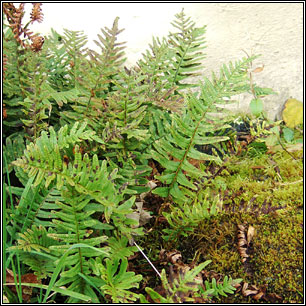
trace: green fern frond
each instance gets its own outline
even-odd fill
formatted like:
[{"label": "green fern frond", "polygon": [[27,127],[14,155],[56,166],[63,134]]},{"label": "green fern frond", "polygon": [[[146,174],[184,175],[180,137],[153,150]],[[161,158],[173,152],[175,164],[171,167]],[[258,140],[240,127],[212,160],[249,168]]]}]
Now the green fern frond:
[{"label": "green fern frond", "polygon": [[[206,133],[214,131],[225,127],[211,124],[206,124],[204,120],[200,118],[194,119],[190,113],[186,113],[181,116],[173,116],[172,126],[169,134],[157,141],[153,144],[154,149],[151,153],[153,158],[162,165],[165,169],[161,176],[155,177],[158,179],[166,186],[156,188],[153,192],[161,196],[166,197],[170,195],[175,199],[182,201],[186,200],[186,198],[179,187],[181,185],[196,190],[197,188],[190,179],[193,178],[198,180],[205,174],[191,163],[192,160],[205,161],[214,161],[219,163],[220,159],[216,156],[209,155],[198,151],[194,148],[197,145],[215,143],[226,140],[227,137],[218,136],[207,137]],[[201,117],[205,117],[204,113]]]},{"label": "green fern frond", "polygon": [[91,261],[91,265],[92,265],[96,275],[102,278],[105,283],[101,288],[101,291],[105,294],[109,295],[113,303],[122,303],[135,302],[140,296],[129,289],[140,287],[139,284],[142,279],[142,275],[137,275],[133,272],[127,272],[128,262],[126,258],[122,259],[116,258],[107,258],[105,261],[105,265],[98,260],[94,261]]},{"label": "green fern frond", "polygon": [[13,134],[6,138],[6,143],[3,147],[3,153],[6,157],[7,165],[8,165],[7,169],[5,163],[3,166],[3,173],[9,172],[7,173],[9,173],[13,170],[13,166],[11,163],[16,159],[21,157],[25,148],[25,142],[23,137],[19,134],[15,135]]},{"label": "green fern frond", "polygon": [[100,53],[92,50],[87,51],[87,58],[83,55],[80,54],[80,60],[82,60],[82,64],[76,67],[73,63],[72,71],[75,76],[76,87],[80,90],[81,94],[76,103],[70,105],[73,111],[69,110],[65,110],[60,114],[64,122],[72,123],[80,120],[84,120],[84,116],[86,117],[91,127],[99,133],[104,127],[106,120],[104,113],[106,107],[103,102],[107,97],[109,92],[115,91],[112,81],[117,78],[117,74],[125,60],[124,55],[124,43],[117,42],[118,36],[123,30],[118,28],[118,22],[119,18],[116,18],[111,29],[105,27],[105,29],[101,29],[103,35],[98,35],[99,40],[95,42],[101,50]]},{"label": "green fern frond", "polygon": [[153,41],[149,49],[143,54],[143,58],[137,64],[136,72],[145,77],[141,83],[147,85],[146,95],[148,95],[146,99],[149,103],[148,108],[149,119],[151,114],[161,109],[168,110],[172,112],[179,112],[183,105],[181,97],[174,92],[179,88],[176,85],[170,86],[169,83],[168,71],[172,69],[172,63],[175,53],[169,46],[166,38],[161,39],[153,37]]},{"label": "green fern frond", "polygon": [[200,222],[213,216],[217,214],[217,198],[211,204],[206,195],[204,197],[201,192],[199,196],[192,201],[192,203],[188,202],[178,206],[171,206],[171,213],[164,212],[163,214],[171,227],[163,230],[165,234],[163,237],[166,241],[177,241],[181,236],[188,237],[198,226]]},{"label": "green fern frond", "polygon": [[169,87],[169,81],[164,71],[168,71],[171,66],[172,62],[175,52],[169,48],[169,45],[165,37],[161,39],[153,37],[152,44],[149,45],[150,49],[145,52],[142,59],[137,62],[137,66],[139,67],[139,70],[145,77],[144,83],[149,86],[149,92],[148,90],[149,97],[153,97],[155,92],[160,92],[164,89]]},{"label": "green fern frond", "polygon": [[[202,100],[202,103],[198,103],[200,107],[202,105],[210,108],[210,112],[214,110],[219,110],[218,107],[219,104],[223,105],[233,103],[230,99],[231,97],[244,92],[250,90],[250,83],[249,79],[248,70],[252,61],[259,56],[253,56],[248,58],[243,58],[240,60],[235,61],[235,63],[231,62],[227,65],[224,64],[220,69],[219,76],[214,73],[212,75],[211,80],[204,78],[204,80],[200,85],[201,94],[199,98]],[[211,108],[215,107],[215,109]]]},{"label": "green fern frond", "polygon": [[[177,303],[190,302],[194,301],[194,298],[199,290],[201,283],[196,277],[212,260],[207,260],[194,268],[190,270],[183,271],[179,271],[177,276],[170,272],[170,275],[168,279],[164,268],[161,273],[161,278],[163,287],[166,291],[166,296],[162,296],[154,290],[149,287],[145,288],[146,291],[150,296],[156,303]],[[191,297],[189,297],[190,293],[193,293]]]},{"label": "green fern frond", "polygon": [[124,55],[124,46],[125,42],[118,43],[117,41],[118,37],[117,37],[120,33],[124,31],[124,29],[119,29],[118,25],[119,17],[116,17],[114,21],[111,29],[105,27],[105,29],[101,29],[103,36],[98,34],[99,41],[94,41],[101,49],[105,65],[109,67],[119,67],[123,64],[125,60]]},{"label": "green fern frond", "polygon": [[116,122],[116,126],[121,130],[120,133],[124,138],[125,142],[121,144],[126,148],[123,149],[133,151],[128,146],[129,139],[135,139],[139,141],[145,141],[148,137],[146,130],[140,128],[143,120],[146,114],[146,109],[147,107],[145,97],[145,93],[148,87],[147,85],[142,85],[141,83],[144,78],[143,76],[139,76],[123,71],[117,75],[121,78],[118,80],[114,80],[113,83],[115,85],[116,91],[110,95],[107,100],[109,107],[109,120],[111,123]]},{"label": "green fern frond", "polygon": [[[72,186],[79,195],[88,196],[103,205],[105,217],[108,223],[112,214],[115,214],[113,218],[122,218],[127,220],[121,222],[122,230],[126,227],[122,224],[133,222],[123,215],[132,212],[131,207],[136,199],[133,198],[120,205],[125,193],[123,189],[117,191],[111,180],[116,180],[116,173],[108,174],[107,165],[105,159],[101,164],[95,154],[91,160],[86,152],[83,157],[78,150],[77,144],[75,147],[74,161],[67,165],[62,156],[63,153],[67,153],[69,148],[73,144],[85,139],[94,140],[94,132],[89,130],[85,130],[86,122],[80,126],[76,123],[68,133],[68,125],[60,129],[57,135],[51,127],[49,136],[45,133],[33,143],[28,145],[23,157],[14,162],[14,165],[18,166],[25,170],[34,181],[34,186],[38,185],[45,180],[45,186],[46,188],[54,181],[58,190],[62,190],[64,186]],[[70,218],[69,212],[67,216],[62,215],[62,218]],[[59,205],[60,201],[54,204]],[[87,212],[89,215],[94,212]],[[92,226],[98,224],[90,224]]]},{"label": "green fern frond", "polygon": [[[81,195],[76,199],[74,195],[75,191],[71,190],[64,193],[64,203],[57,201],[56,204],[59,209],[51,211],[52,217],[52,221],[58,230],[57,233],[52,233],[48,234],[48,237],[61,242],[61,245],[49,247],[53,250],[56,250],[63,253],[70,245],[81,243],[97,248],[97,252],[90,249],[83,249],[80,251],[74,248],[74,252],[71,252],[67,258],[71,259],[70,264],[76,259],[74,254],[80,254],[82,251],[82,256],[91,257],[100,256],[102,251],[106,254],[105,250],[98,248],[99,245],[107,240],[107,236],[90,237],[93,231],[90,229],[93,224],[100,221],[91,218],[90,216],[96,212],[92,210],[83,211],[85,207],[89,202],[91,197]],[[82,259],[78,258],[79,261],[82,265]]]},{"label": "green fern frond", "polygon": [[68,125],[61,128],[57,135],[52,127],[49,128],[50,133],[49,137],[45,131],[40,137],[36,139],[35,143],[30,143],[27,147],[22,158],[17,160],[13,164],[22,168],[29,174],[29,177],[35,176],[36,178],[34,185],[35,186],[39,185],[45,177],[47,177],[45,186],[48,187],[51,182],[57,178],[58,189],[63,183],[63,179],[66,179],[70,184],[74,184],[73,180],[69,177],[68,172],[73,172],[71,165],[67,166],[63,160],[63,153],[68,154],[68,148],[74,144],[83,140],[93,139],[97,139],[94,132],[89,130],[85,130],[87,124],[85,121],[81,126],[77,121],[68,133]]},{"label": "green fern frond", "polygon": [[62,36],[56,32],[52,27],[51,32],[44,44],[47,49],[47,54],[48,62],[47,60],[48,77],[48,81],[51,87],[56,90],[63,91],[69,90],[73,88],[69,74],[71,67],[71,63],[67,52],[64,43]]},{"label": "green fern frond", "polygon": [[175,53],[172,63],[173,68],[169,71],[170,73],[168,80],[171,80],[170,85],[172,86],[176,85],[181,89],[195,87],[196,84],[181,82],[187,78],[198,75],[202,65],[201,60],[203,60],[205,57],[202,51],[205,47],[205,41],[204,37],[206,30],[206,26],[199,28],[195,27],[195,24],[189,16],[187,19],[183,9],[179,14],[175,15],[176,20],[171,24],[180,31],[169,35],[169,45]]},{"label": "green fern frond", "polygon": [[7,116],[3,122],[2,120],[4,129],[3,130],[5,135],[11,133],[13,126],[14,128],[22,126],[21,118],[23,117],[22,112],[18,103],[23,100],[24,96],[23,89],[21,85],[21,76],[20,67],[25,59],[27,54],[22,52],[18,50],[18,46],[13,33],[11,29],[7,25],[3,24],[3,55],[6,59],[5,69],[5,73],[3,75],[3,81],[2,94],[3,102],[5,105]]},{"label": "green fern frond", "polygon": [[[44,253],[34,251],[28,252],[17,251],[20,257],[20,260],[31,269],[38,278],[39,279],[44,279],[48,277],[51,277],[53,273],[55,268],[55,264],[54,263],[57,258],[56,256]],[[51,237],[50,240],[52,240]],[[54,239],[53,242],[54,244]]]},{"label": "green fern frond", "polygon": [[66,51],[68,55],[67,61],[69,61],[69,70],[68,70],[71,80],[71,88],[77,88],[79,83],[78,79],[81,75],[80,68],[83,62],[87,52],[87,48],[85,47],[87,43],[87,37],[83,31],[71,31],[64,28],[64,33],[62,38]]},{"label": "green fern frond", "polygon": [[202,295],[207,296],[207,292],[209,291],[209,295],[217,297],[220,295],[227,297],[227,294],[232,294],[234,293],[236,289],[233,285],[238,284],[243,280],[241,279],[237,279],[233,280],[231,277],[225,276],[223,282],[221,283],[217,283],[214,277],[211,282],[211,283],[206,280],[205,285],[206,291],[204,291],[201,287],[201,291]]},{"label": "green fern frond", "polygon": [[146,192],[150,189],[146,186],[149,180],[146,177],[150,175],[153,169],[146,164],[136,164],[134,160],[141,162],[144,157],[146,156],[142,156],[141,153],[135,151],[127,154],[127,160],[125,160],[126,156],[125,156],[120,159],[121,155],[117,153],[115,157],[119,159],[120,167],[119,167],[118,163],[113,162],[109,156],[112,154],[105,154],[109,162],[111,169],[118,169],[118,171],[115,182],[119,185],[122,191],[124,190],[126,194],[139,194],[143,192]]},{"label": "green fern frond", "polygon": [[123,237],[117,239],[114,237],[109,238],[107,242],[108,242],[108,246],[110,247],[110,257],[114,260],[127,258],[133,255],[137,250],[138,249],[134,246],[128,246],[128,238],[124,236],[121,236]]},{"label": "green fern frond", "polygon": [[191,161],[212,161],[218,163],[222,162],[219,157],[211,155],[198,151],[195,146],[202,146],[208,144],[215,144],[227,140],[228,136],[215,136],[215,132],[229,127],[224,120],[210,114],[211,112],[218,111],[217,105],[221,103],[225,103],[224,98],[227,98],[246,90],[249,86],[249,81],[247,71],[251,58],[246,58],[241,61],[237,61],[234,66],[231,62],[228,68],[225,64],[221,70],[219,80],[214,74],[212,83],[208,78],[201,86],[201,94],[198,99],[195,94],[186,95],[187,109],[181,116],[173,115],[169,134],[154,143],[154,148],[151,153],[153,158],[165,169],[161,176],[156,177],[165,185],[157,188],[152,192],[166,198],[170,195],[177,201],[186,201],[186,197],[179,186],[183,186],[193,190],[198,189],[191,180],[200,180],[204,173],[193,165]]},{"label": "green fern frond", "polygon": [[272,94],[277,94],[273,89],[269,88],[264,88],[256,86],[253,86],[253,89],[256,97],[262,97]]},{"label": "green fern frond", "polygon": [[15,227],[22,232],[34,224],[41,226],[47,227],[53,227],[52,222],[50,222],[50,218],[52,217],[51,210],[52,209],[56,208],[55,202],[62,199],[59,192],[54,188],[45,189],[38,186],[33,186],[33,178],[29,178],[24,188],[14,187],[12,185],[11,190],[12,194],[15,195],[21,199],[19,203],[11,214],[12,221]]}]

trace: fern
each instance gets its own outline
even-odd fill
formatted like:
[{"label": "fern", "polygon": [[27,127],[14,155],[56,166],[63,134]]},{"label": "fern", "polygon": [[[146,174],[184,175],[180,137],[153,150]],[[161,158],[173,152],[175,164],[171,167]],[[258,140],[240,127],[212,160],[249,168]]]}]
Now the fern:
[{"label": "fern", "polygon": [[[99,41],[94,41],[101,49],[100,53],[90,50],[86,52],[90,60],[86,59],[84,55],[80,54],[79,59],[83,63],[77,65],[72,58],[73,66],[73,71],[74,79],[78,82],[75,85],[82,93],[81,97],[76,101],[77,103],[71,105],[74,112],[69,110],[61,113],[61,118],[67,122],[72,122],[83,119],[85,114],[88,119],[90,125],[95,131],[99,132],[105,121],[103,118],[103,114],[105,106],[101,103],[107,96],[108,92],[114,91],[112,81],[117,74],[119,69],[125,61],[124,57],[124,43],[117,43],[117,36],[124,30],[118,28],[118,22],[119,18],[116,18],[111,29],[107,28],[101,29],[103,36],[98,35]],[[77,37],[71,37],[71,41],[75,41]],[[74,50],[78,50],[76,46]]]},{"label": "fern", "polygon": [[65,271],[61,273],[61,279],[57,282],[57,286],[61,286],[66,284],[70,284],[68,288],[71,290],[75,290],[78,286],[80,288],[76,291],[85,293],[85,289],[82,286],[86,287],[82,278],[81,280],[79,273],[86,275],[90,275],[90,270],[88,266],[88,258],[101,256],[101,254],[108,255],[108,248],[104,247],[100,248],[101,243],[103,243],[107,240],[107,236],[90,237],[92,233],[91,227],[95,222],[95,220],[89,217],[96,211],[90,210],[85,212],[84,207],[89,203],[90,197],[84,195],[77,198],[75,196],[75,190],[72,188],[68,188],[67,192],[63,192],[64,200],[63,202],[56,202],[58,209],[51,211],[53,215],[52,221],[57,229],[56,233],[50,233],[48,236],[62,243],[59,245],[54,245],[49,247],[51,251],[55,251],[62,254],[73,245],[82,243],[95,248],[95,250],[87,248],[76,248],[67,255]]},{"label": "fern", "polygon": [[128,289],[139,287],[139,283],[142,279],[142,275],[137,275],[133,272],[126,272],[128,264],[127,258],[121,259],[107,258],[104,265],[98,260],[89,262],[93,267],[94,272],[97,276],[102,278],[105,284],[101,287],[101,291],[105,294],[109,294],[113,303],[122,303],[135,302],[139,298],[139,294],[136,294]]},{"label": "fern", "polygon": [[19,236],[18,242],[18,246],[14,246],[10,248],[13,249],[18,249],[29,252],[35,250],[33,251],[41,252],[50,253],[49,246],[54,245],[54,241],[53,239],[48,237],[47,234],[46,228],[45,228],[41,226],[37,227],[38,226],[34,225],[32,227],[27,229],[24,233],[20,233]]},{"label": "fern", "polygon": [[[74,165],[67,167],[60,159],[60,152],[72,142],[76,142],[82,138],[90,138],[93,133],[84,132],[85,124],[76,132],[78,124],[75,124],[69,134],[65,128],[60,130],[57,138],[54,131],[50,128],[50,138],[44,132],[35,144],[31,143],[25,152],[24,165],[21,160],[14,162],[29,171],[30,177],[30,185],[35,178],[34,186],[40,184],[47,175],[46,168],[36,171],[37,165],[30,164],[37,159],[39,165],[44,161],[44,166],[48,166],[57,172],[52,178],[48,176],[45,184],[48,188],[53,180],[56,185],[57,189],[61,190],[62,201],[56,200],[52,210],[50,206],[48,215],[42,215],[50,219],[54,225],[55,233],[48,233],[47,236],[59,242],[59,244],[50,245],[46,248],[38,237],[42,236],[35,227],[22,235],[16,248],[26,251],[33,249],[40,253],[50,251],[52,255],[58,257],[65,254],[66,250],[75,245],[84,244],[95,248],[95,251],[88,249],[75,248],[71,250],[65,262],[65,269],[61,275],[61,279],[55,284],[58,286],[69,285],[67,289],[91,295],[95,301],[97,298],[89,285],[85,280],[91,273],[87,258],[96,257],[103,255],[108,256],[108,247],[99,247],[107,240],[107,236],[102,235],[90,237],[94,229],[115,229],[118,235],[125,235],[130,238],[132,234],[141,234],[141,229],[132,228],[137,222],[125,216],[133,212],[131,208],[135,201],[135,197],[122,203],[123,195],[118,194],[110,180],[114,178],[115,174],[108,174],[105,161],[101,167],[95,155],[92,162],[86,154],[83,159],[76,146]],[[96,213],[95,203],[100,203],[105,218],[109,223],[111,219],[114,226],[107,226],[91,216]],[[52,155],[48,148],[54,150],[56,154]],[[43,155],[49,158],[43,161]],[[65,174],[64,180],[62,170]],[[36,261],[28,262],[32,264]]]},{"label": "fern", "polygon": [[[176,276],[170,272],[169,280],[167,277],[164,268],[161,273],[161,278],[163,287],[166,292],[166,297],[162,296],[154,290],[148,287],[145,290],[155,302],[160,303],[175,303],[192,302],[194,299],[194,293],[198,291],[201,281],[195,277],[212,261],[207,260],[194,268],[185,272],[181,270]],[[192,291],[192,297],[188,297]]]},{"label": "fern", "polygon": [[35,187],[31,185],[33,185],[33,177],[27,181],[27,182],[24,188],[15,187],[11,187],[12,194],[17,196],[21,199],[18,205],[14,209],[11,213],[11,217],[15,228],[23,232],[34,224],[45,226],[52,227],[52,223],[47,219],[50,219],[50,212],[49,210],[56,207],[54,204],[56,200],[60,200],[60,194],[53,188],[46,190],[39,186]]},{"label": "fern", "polygon": [[[161,273],[162,285],[166,292],[166,296],[163,296],[154,290],[148,287],[145,289],[155,303],[177,303],[196,302],[198,297],[204,298],[205,302],[209,301],[214,297],[218,297],[219,295],[226,296],[227,293],[233,294],[236,289],[233,285],[240,283],[243,279],[236,279],[234,280],[225,276],[223,283],[219,283],[217,284],[215,279],[210,283],[206,280],[204,285],[201,277],[198,277],[199,273],[212,261],[208,260],[189,270],[179,270],[176,276],[173,272],[171,268],[169,278],[167,278],[164,268]],[[141,298],[141,302],[147,302],[143,296]]]},{"label": "fern", "polygon": [[122,149],[124,155],[129,151],[137,150],[140,143],[145,142],[149,137],[146,129],[142,128],[142,122],[146,114],[147,105],[145,103],[144,91],[147,89],[147,85],[139,85],[143,79],[142,77],[138,77],[132,74],[128,74],[126,71],[118,74],[121,80],[113,81],[116,86],[116,92],[110,95],[107,101],[109,108],[109,120],[112,125],[114,121],[119,132],[122,137],[122,141],[119,142],[118,145],[109,145],[110,148],[118,149]]},{"label": "fern", "polygon": [[206,27],[197,28],[192,20],[186,17],[183,9],[180,13],[175,15],[176,18],[172,24],[179,31],[171,34],[166,38],[161,39],[157,38],[153,38],[153,42],[150,46],[150,50],[148,50],[143,54],[143,58],[137,64],[147,76],[147,82],[154,91],[158,91],[165,88],[168,89],[175,89],[179,92],[183,89],[198,86],[194,83],[187,83],[187,79],[199,75],[202,66],[201,61],[205,57],[202,51],[205,47],[204,42],[205,44],[204,36],[206,31]]},{"label": "fern", "polygon": [[65,48],[63,37],[59,34],[53,29],[51,29],[51,33],[45,43],[45,47],[47,48],[47,56],[48,60],[47,64],[48,74],[48,81],[51,87],[56,90],[60,91],[64,91],[73,89],[73,85],[71,83],[71,77],[69,73],[72,65],[71,59],[66,51],[66,46]]},{"label": "fern", "polygon": [[143,81],[149,88],[149,92],[148,90],[149,97],[153,97],[154,93],[161,92],[169,86],[167,75],[165,75],[165,71],[167,71],[172,62],[173,58],[175,54],[173,50],[170,49],[166,38],[161,39],[153,37],[152,44],[149,45],[150,49],[145,52],[142,59],[137,62],[137,66],[139,67],[139,71],[145,76],[145,80]]},{"label": "fern", "polygon": [[198,190],[192,181],[196,180],[200,180],[204,173],[191,164],[191,160],[202,161],[213,161],[219,163],[221,162],[218,156],[214,156],[203,153],[195,149],[196,145],[214,144],[228,139],[228,136],[214,136],[214,132],[229,127],[221,122],[223,121],[211,115],[208,113],[218,109],[216,105],[224,102],[224,98],[237,94],[249,87],[248,82],[247,69],[251,59],[249,58],[241,61],[237,61],[234,66],[231,62],[228,67],[224,65],[220,73],[220,78],[213,77],[214,86],[207,78],[202,85],[200,99],[196,98],[195,94],[186,96],[187,106],[187,110],[180,116],[173,114],[170,133],[153,144],[154,148],[151,153],[154,159],[165,168],[161,176],[156,177],[166,186],[156,188],[153,192],[164,197],[172,196],[176,201],[185,201],[186,197],[179,187],[183,186],[193,190]]},{"label": "fern", "polygon": [[[45,42],[21,25],[23,5],[18,10],[11,4],[5,4],[9,24],[4,33],[5,74],[4,83],[5,137],[4,155],[9,164],[4,171],[17,177],[23,187],[10,186],[12,205],[8,208],[7,231],[15,244],[7,251],[18,254],[23,263],[41,279],[50,278],[50,284],[43,302],[45,302],[53,285],[57,289],[63,285],[71,293],[66,302],[77,303],[81,294],[95,303],[148,301],[136,292],[143,277],[128,270],[128,260],[138,249],[130,245],[134,236],[144,235],[139,219],[135,218],[136,203],[150,192],[149,182],[154,174],[159,183],[153,192],[171,202],[171,210],[163,213],[170,227],[163,230],[163,238],[168,241],[186,237],[204,220],[217,214],[217,200],[209,200],[205,187],[209,163],[221,164],[221,158],[216,153],[232,135],[228,131],[229,121],[224,105],[234,102],[234,96],[245,91],[259,96],[272,93],[270,89],[255,87],[250,80],[249,67],[255,56],[221,66],[220,74],[213,73],[210,79],[204,77],[201,83],[195,84],[193,78],[201,71],[205,45],[205,27],[198,27],[181,11],[172,24],[178,30],[163,39],[155,38],[135,68],[125,68],[125,43],[119,41],[120,30],[117,17],[111,28],[104,27],[95,42],[100,52],[87,49],[87,38],[82,31],[64,30],[63,36],[53,30]],[[206,299],[234,292],[235,280],[226,277],[222,284],[200,280],[199,273],[210,261],[206,261],[193,269],[178,269],[177,275],[171,270],[169,278],[162,271],[163,296],[147,286],[146,291],[154,301],[171,303],[196,302],[198,298]],[[42,19],[39,4],[32,14],[33,21]],[[25,39],[20,39],[23,32]]]},{"label": "fern", "polygon": [[30,267],[38,277],[38,279],[42,279],[52,275],[55,268],[55,264],[54,263],[59,255],[59,253],[56,254],[49,249],[49,247],[60,243],[47,236],[48,234],[54,232],[50,227],[47,232],[46,227],[33,225],[32,227],[27,229],[24,233],[19,233],[18,246],[13,246],[8,249],[10,251],[17,251],[22,261]]},{"label": "fern", "polygon": [[81,66],[84,60],[84,58],[87,52],[87,48],[85,48],[87,41],[87,36],[81,31],[72,31],[65,29],[62,38],[66,50],[67,56],[67,61],[69,61],[69,67],[68,72],[70,76],[71,82],[69,89],[76,88],[78,89],[78,85],[79,83],[78,79],[81,75]]},{"label": "fern", "polygon": [[170,226],[162,231],[166,234],[162,237],[167,241],[177,241],[181,236],[188,237],[189,234],[194,232],[194,231],[198,226],[200,222],[213,216],[217,214],[217,202],[216,200],[209,204],[206,194],[203,198],[203,192],[191,202],[187,202],[179,206],[171,207],[171,213],[164,212],[163,214]]},{"label": "fern", "polygon": [[9,174],[13,169],[13,165],[10,163],[17,159],[21,157],[25,148],[25,145],[23,137],[19,134],[16,135],[12,134],[10,136],[6,138],[6,145],[3,146],[3,154],[5,155],[8,167],[6,169],[6,165],[4,163],[3,172],[4,173],[8,172]]},{"label": "fern", "polygon": [[[52,126],[50,129],[50,137],[48,137],[46,132],[43,132],[41,137],[37,139],[35,143],[30,143],[27,147],[24,157],[14,162],[14,165],[21,167],[29,174],[29,178],[35,175],[36,179],[33,186],[36,186],[48,175],[45,186],[48,187],[50,183],[58,177],[57,183],[59,189],[65,177],[72,184],[73,184],[70,178],[64,175],[67,173],[67,165],[63,161],[63,157],[60,151],[64,149],[65,153],[69,154],[67,149],[74,144],[85,139],[94,139],[95,137],[93,131],[84,131],[87,123],[85,122],[78,128],[79,123],[76,123],[68,134],[68,126],[62,127],[59,131],[57,136]],[[71,164],[68,170],[72,170]]]},{"label": "fern", "polygon": [[3,83],[3,102],[5,105],[7,116],[3,121],[4,129],[4,134],[9,135],[13,132],[20,131],[20,127],[22,126],[21,118],[23,118],[22,112],[18,103],[24,99],[25,95],[25,89],[22,85],[23,81],[22,80],[23,76],[22,75],[21,68],[28,54],[28,52],[24,50],[19,50],[17,42],[14,38],[14,34],[10,28],[4,24],[3,27],[3,53],[6,59],[5,72]]},{"label": "fern", "polygon": [[233,285],[238,284],[243,280],[241,279],[237,279],[233,280],[231,277],[225,276],[223,282],[221,283],[217,283],[214,277],[211,282],[210,284],[206,279],[205,282],[205,286],[206,292],[201,288],[200,287],[201,293],[205,298],[208,294],[215,297],[218,297],[219,295],[227,297],[227,294],[233,294],[236,289]]},{"label": "fern", "polygon": [[199,28],[195,27],[195,23],[188,17],[187,19],[183,9],[179,14],[175,15],[176,20],[171,24],[180,31],[169,35],[169,45],[175,53],[172,63],[172,69],[168,71],[169,74],[168,79],[170,82],[170,86],[176,85],[180,89],[195,87],[197,84],[182,82],[189,78],[198,75],[202,65],[201,62],[205,57],[202,51],[205,47],[204,35],[206,31],[206,26]]}]

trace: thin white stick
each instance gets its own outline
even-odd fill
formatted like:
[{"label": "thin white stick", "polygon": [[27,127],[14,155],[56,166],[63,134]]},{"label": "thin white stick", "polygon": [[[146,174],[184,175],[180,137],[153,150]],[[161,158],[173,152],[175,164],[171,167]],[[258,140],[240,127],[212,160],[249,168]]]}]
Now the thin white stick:
[{"label": "thin white stick", "polygon": [[149,259],[140,248],[133,239],[133,242],[138,249],[149,263],[158,275],[161,279],[161,275]]}]

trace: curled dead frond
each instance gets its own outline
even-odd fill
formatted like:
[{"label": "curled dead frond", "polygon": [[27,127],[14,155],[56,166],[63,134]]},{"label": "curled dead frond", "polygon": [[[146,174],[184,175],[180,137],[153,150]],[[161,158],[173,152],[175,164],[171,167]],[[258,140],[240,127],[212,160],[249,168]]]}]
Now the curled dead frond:
[{"label": "curled dead frond", "polygon": [[244,264],[249,256],[247,253],[247,245],[248,245],[246,233],[245,234],[246,229],[244,225],[238,225],[238,236],[237,234],[238,240],[238,250],[241,257],[242,264],[243,262]]},{"label": "curled dead frond", "polygon": [[42,3],[33,3],[33,6],[31,14],[30,13],[31,19],[31,23],[35,22],[36,21],[40,22],[39,23],[43,21],[43,15],[41,7]]},{"label": "curled dead frond", "polygon": [[[6,17],[10,27],[12,30],[15,38],[18,44],[19,44],[24,48],[29,48],[35,52],[40,51],[44,41],[44,38],[33,34],[27,27],[28,24],[25,26],[22,25],[22,20],[24,16],[25,11],[24,10],[24,3],[21,3],[17,9],[13,3],[3,3],[3,11]],[[31,24],[35,21],[42,22],[43,18],[43,15],[41,11],[41,3],[33,3],[33,8],[31,14]],[[23,38],[27,38],[33,43],[29,44],[25,43],[21,38],[23,33]]]},{"label": "curled dead frond", "polygon": [[3,11],[6,16],[9,23],[9,25],[13,32],[14,33],[14,37],[19,44],[23,46],[24,46],[24,44],[20,37],[23,32],[22,21],[22,19],[24,15],[24,3],[21,3],[18,8],[15,7],[13,3],[4,3],[3,6]]},{"label": "curled dead frond", "polygon": [[40,36],[35,36],[31,38],[32,42],[32,43],[30,47],[32,51],[36,52],[40,51],[42,47],[44,42],[44,38]]}]

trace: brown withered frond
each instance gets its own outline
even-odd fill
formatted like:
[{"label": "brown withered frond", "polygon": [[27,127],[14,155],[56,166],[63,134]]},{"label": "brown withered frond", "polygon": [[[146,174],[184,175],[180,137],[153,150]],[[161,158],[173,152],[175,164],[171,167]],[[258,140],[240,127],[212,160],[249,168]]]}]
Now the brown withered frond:
[{"label": "brown withered frond", "polygon": [[[30,48],[32,51],[37,52],[41,50],[44,40],[44,38],[33,34],[26,26],[22,26],[22,21],[24,14],[24,3],[21,3],[17,9],[13,3],[3,3],[3,11],[6,16],[7,20],[16,40],[22,47],[26,48]],[[31,14],[31,24],[35,21],[41,22],[43,19],[43,15],[41,11],[41,3],[33,3],[33,8]],[[24,38],[28,38],[32,42],[31,45],[25,43],[21,38],[23,33]]]},{"label": "brown withered frond", "polygon": [[43,15],[41,7],[42,3],[33,3],[33,6],[31,14],[30,13],[31,19],[31,23],[35,22],[35,21],[39,22],[39,23],[43,21]]},{"label": "brown withered frond", "polygon": [[32,42],[32,43],[30,47],[32,51],[36,52],[40,51],[42,47],[44,42],[44,38],[40,36],[35,36],[31,38]]},{"label": "brown withered frond", "polygon": [[13,3],[4,3],[3,6],[3,10],[6,16],[10,26],[14,34],[14,37],[18,43],[24,47],[24,44],[20,37],[23,32],[22,21],[22,19],[24,15],[24,3],[21,3],[18,8],[15,7]]}]

